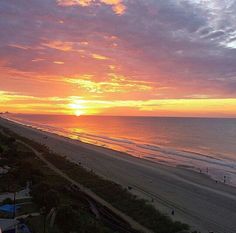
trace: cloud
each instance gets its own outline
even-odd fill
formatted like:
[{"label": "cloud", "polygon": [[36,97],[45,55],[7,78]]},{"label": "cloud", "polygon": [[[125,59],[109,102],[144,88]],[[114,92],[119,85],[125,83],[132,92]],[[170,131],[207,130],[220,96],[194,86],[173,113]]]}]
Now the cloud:
[{"label": "cloud", "polygon": [[[0,0],[0,29],[3,33],[0,39],[0,68],[1,72],[0,83],[1,90],[17,92],[19,90],[26,95],[30,96],[36,94],[42,96],[57,96],[82,95],[90,98],[111,99],[115,101],[130,99],[134,100],[163,99],[202,98],[221,99],[236,98],[236,65],[236,3],[232,0],[223,1],[219,0],[212,1],[192,0],[152,0],[148,1],[142,0],[108,1],[110,0],[65,1],[48,0],[32,1],[22,0],[21,4],[16,0]],[[125,77],[125,80],[114,80],[110,73]],[[80,78],[84,74],[92,74],[88,79]],[[118,7],[124,8],[117,16]],[[63,62],[65,65],[57,65],[53,62]],[[37,92],[33,89],[37,85]],[[30,10],[25,8],[26,3]]]},{"label": "cloud", "polygon": [[23,108],[25,113],[34,113],[38,111],[41,113],[52,113],[75,114],[81,113],[86,114],[93,114],[97,113],[102,114],[117,114],[127,115],[131,114],[154,115],[166,115],[173,114],[176,116],[182,116],[183,114],[186,116],[194,116],[197,114],[202,114],[202,116],[219,116],[219,111],[223,117],[224,116],[231,117],[235,115],[236,111],[236,99],[178,99],[158,100],[154,99],[146,100],[139,100],[135,101],[130,99],[113,101],[111,100],[91,100],[85,99],[80,96],[74,96],[58,97],[54,96],[48,97],[39,97],[32,95],[25,95],[15,92],[6,92],[0,91],[0,107],[1,111],[22,112]]},{"label": "cloud", "polygon": [[78,5],[85,6],[90,6],[88,5],[92,4],[93,0],[59,0],[57,1],[59,5],[66,6],[74,6]]},{"label": "cloud", "polygon": [[94,59],[101,60],[108,60],[109,58],[105,56],[97,54],[92,54],[92,56]]},{"label": "cloud", "polygon": [[88,92],[93,93],[101,94],[104,93],[121,93],[140,92],[147,92],[153,89],[152,83],[139,81],[131,80],[130,80],[126,77],[112,73],[111,73],[109,74],[108,75],[108,80],[100,82],[97,82],[93,80],[93,76],[91,75],[84,75],[80,77],[69,78],[65,78],[64,81],[65,82],[78,85],[79,88],[86,89]]},{"label": "cloud", "polygon": [[55,61],[52,63],[59,65],[63,65],[65,63],[62,61]]},{"label": "cloud", "polygon": [[65,42],[57,40],[55,41],[51,41],[43,43],[42,44],[42,45],[47,47],[50,48],[59,50],[67,52],[65,51],[72,51],[73,49],[74,43],[70,42]]},{"label": "cloud", "polygon": [[126,10],[126,6],[123,4],[122,0],[100,0],[101,2],[112,6],[113,10],[116,14],[120,15],[124,14],[125,10]]},{"label": "cloud", "polygon": [[[236,107],[236,99],[211,99],[207,100],[195,99],[183,99],[155,100],[137,101],[127,100],[123,101],[95,100],[91,100],[77,99],[74,97],[70,97],[71,102],[68,106],[76,111],[79,107],[79,109],[83,109],[83,112],[88,113],[91,111],[96,111],[96,113],[100,113],[114,115],[117,113],[125,115],[129,115],[130,110],[133,110],[131,113],[137,113],[145,115],[159,114],[160,115],[167,115],[171,113],[176,115],[176,116],[185,114],[185,116],[193,116],[197,113],[199,114],[201,111],[203,116],[217,116],[215,115],[218,111],[222,111],[222,116],[232,116],[232,109],[235,115]],[[224,106],[228,106],[225,109]]]},{"label": "cloud", "polygon": [[125,13],[126,7],[123,3],[123,1],[121,0],[57,0],[58,4],[62,6],[80,6],[87,7],[92,5],[95,4],[95,5],[99,3],[108,5],[112,6],[113,11],[118,15],[121,15]]}]

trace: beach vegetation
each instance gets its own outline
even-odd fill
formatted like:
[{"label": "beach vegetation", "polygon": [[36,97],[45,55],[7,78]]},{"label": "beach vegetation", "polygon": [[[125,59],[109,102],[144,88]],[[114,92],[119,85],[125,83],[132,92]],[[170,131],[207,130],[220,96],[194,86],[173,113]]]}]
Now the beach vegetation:
[{"label": "beach vegetation", "polygon": [[13,202],[11,198],[7,198],[5,199],[0,203],[3,205],[10,204],[14,203]]},{"label": "beach vegetation", "polygon": [[[25,205],[21,210],[20,214],[27,214],[31,212],[39,212],[41,215],[34,217],[30,215],[25,220],[31,231],[37,233],[41,233],[45,225],[46,232],[53,233],[72,232],[67,230],[70,229],[77,232],[88,233],[96,232],[101,233],[112,233],[117,232],[111,229],[109,224],[103,223],[100,219],[96,219],[90,210],[89,204],[84,196],[71,191],[69,182],[68,182],[48,168],[43,162],[36,158],[35,154],[33,152],[17,141],[13,142],[15,152],[14,157],[6,142],[9,140],[5,139],[0,143],[4,142],[4,146],[6,146],[6,150],[4,153],[4,159],[7,165],[11,167],[11,169],[8,174],[4,174],[4,176],[0,176],[0,192],[17,192],[25,188],[26,184],[27,183],[31,184],[31,191],[30,193],[33,198],[32,206]],[[56,214],[55,224],[50,227],[50,221],[46,218],[53,208],[59,215]],[[64,205],[65,206],[70,209],[70,208],[74,211],[67,211],[66,218],[63,218]],[[11,204],[13,200],[9,199],[5,199],[2,204]],[[0,138],[4,138],[7,136],[0,134]],[[27,200],[22,200],[23,202],[27,202]],[[76,224],[70,225],[75,222],[76,220]]]},{"label": "beach vegetation", "polygon": [[84,168],[80,165],[78,165],[68,160],[65,156],[61,156],[57,154],[51,152],[47,147],[27,138],[17,135],[11,132],[7,132],[11,134],[11,136],[20,140],[30,145],[35,149],[41,152],[45,158],[55,166],[66,174],[73,179],[77,181],[81,184],[90,189],[95,193],[118,209],[131,217],[141,224],[152,230],[156,233],[176,233],[182,230],[188,230],[189,226],[185,224],[178,221],[174,221],[169,217],[163,214],[146,201],[138,198],[134,195],[128,191],[128,189],[121,186],[113,182],[114,181],[107,180]]},{"label": "beach vegetation", "polygon": [[3,153],[4,150],[0,144],[0,154]]}]

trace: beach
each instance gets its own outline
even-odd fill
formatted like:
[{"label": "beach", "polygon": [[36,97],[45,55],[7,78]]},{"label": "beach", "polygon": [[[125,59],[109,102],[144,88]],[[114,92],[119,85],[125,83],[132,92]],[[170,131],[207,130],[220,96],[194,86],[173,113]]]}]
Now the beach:
[{"label": "beach", "polygon": [[[4,119],[0,118],[0,125],[4,126],[18,134],[47,146],[53,151],[77,163],[81,163],[86,168],[105,178],[116,182],[125,187],[130,187],[132,192],[139,196],[148,200],[152,204],[163,212],[172,217],[173,219],[182,221],[191,225],[194,229],[201,230],[202,233],[211,231],[221,233],[236,233],[236,188],[215,181],[211,179],[205,174],[199,173],[179,167],[169,166],[131,156],[125,153],[101,147],[60,136],[48,132],[44,132],[33,128],[17,124]],[[170,215],[174,209],[174,216]]]}]

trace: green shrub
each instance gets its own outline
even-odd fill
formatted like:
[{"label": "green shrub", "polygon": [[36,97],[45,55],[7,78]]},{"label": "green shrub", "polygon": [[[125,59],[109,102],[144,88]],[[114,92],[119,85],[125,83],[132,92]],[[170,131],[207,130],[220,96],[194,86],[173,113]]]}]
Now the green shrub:
[{"label": "green shrub", "polygon": [[2,205],[11,204],[13,204],[13,200],[11,198],[7,198],[2,201]]},{"label": "green shrub", "polygon": [[66,206],[68,205],[60,207],[57,213],[56,222],[57,224],[61,229],[64,233],[68,233],[68,232],[77,230],[79,226],[78,225],[78,213],[70,206]]},{"label": "green shrub", "polygon": [[51,210],[52,208],[57,207],[59,206],[60,202],[60,196],[58,192],[50,187],[51,186],[46,183],[40,183],[38,184],[33,186],[31,192],[31,194],[34,200],[39,206],[44,207],[45,207],[47,212]]}]

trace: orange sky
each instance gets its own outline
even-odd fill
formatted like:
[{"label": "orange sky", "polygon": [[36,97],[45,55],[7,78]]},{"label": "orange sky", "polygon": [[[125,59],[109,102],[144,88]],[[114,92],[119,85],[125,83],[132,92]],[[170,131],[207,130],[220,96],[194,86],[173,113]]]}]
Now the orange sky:
[{"label": "orange sky", "polygon": [[[236,45],[232,39],[236,29],[226,8],[222,11],[221,3],[199,3],[195,1],[188,0],[189,11],[186,11],[185,3],[177,4],[160,1],[149,3],[143,0],[137,2],[117,0],[49,0],[27,3],[27,8],[16,0],[9,1],[3,0],[0,4],[1,18],[0,30],[5,33],[0,39],[0,111],[28,113],[73,114],[79,115],[84,114],[119,115],[179,116],[236,117],[236,70],[235,66],[236,56]],[[216,19],[210,19],[212,13],[222,14]],[[197,12],[193,17],[190,11]],[[228,28],[223,26],[226,21]]]}]

